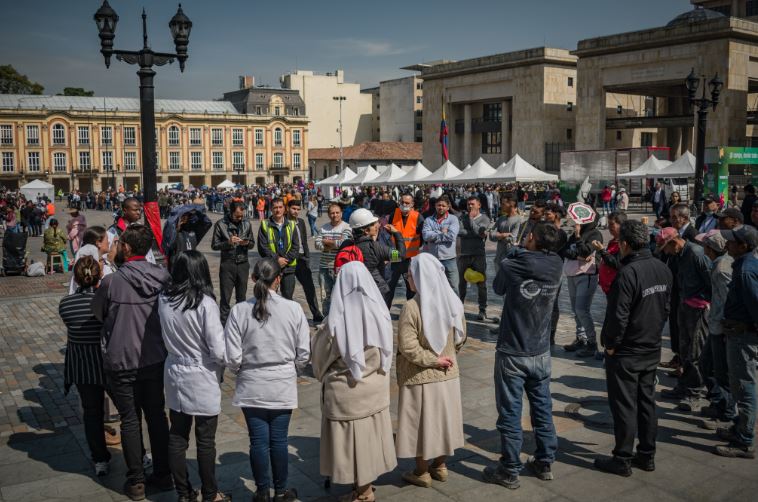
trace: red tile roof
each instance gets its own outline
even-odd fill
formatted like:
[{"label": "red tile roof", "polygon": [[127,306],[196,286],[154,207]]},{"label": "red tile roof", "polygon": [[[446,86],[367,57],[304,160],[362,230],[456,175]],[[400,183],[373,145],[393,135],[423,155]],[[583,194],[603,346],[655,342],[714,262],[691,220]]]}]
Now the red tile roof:
[{"label": "red tile roof", "polygon": [[[346,160],[366,161],[371,160],[384,160],[391,161],[395,160],[420,161],[422,158],[422,143],[410,142],[365,142],[358,145],[343,148],[343,158]],[[308,156],[309,160],[339,160],[340,156],[339,152],[339,148],[313,148],[308,150]]]}]

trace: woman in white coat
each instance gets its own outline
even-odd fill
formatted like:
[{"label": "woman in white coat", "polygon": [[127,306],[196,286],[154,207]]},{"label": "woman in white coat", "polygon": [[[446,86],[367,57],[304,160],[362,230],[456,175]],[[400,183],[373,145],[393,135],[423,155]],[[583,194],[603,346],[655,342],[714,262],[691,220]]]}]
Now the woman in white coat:
[{"label": "woman in white coat", "polygon": [[163,338],[168,354],[164,368],[165,390],[171,425],[169,435],[169,464],[180,501],[195,501],[198,495],[192,488],[187,474],[186,457],[190,431],[194,420],[198,467],[202,486],[202,501],[223,501],[229,499],[219,492],[215,476],[215,437],[220,410],[221,394],[219,383],[224,369],[225,346],[218,308],[215,299],[208,264],[204,256],[195,250],[179,254],[175,259],[169,284],[159,299],[159,313]]}]

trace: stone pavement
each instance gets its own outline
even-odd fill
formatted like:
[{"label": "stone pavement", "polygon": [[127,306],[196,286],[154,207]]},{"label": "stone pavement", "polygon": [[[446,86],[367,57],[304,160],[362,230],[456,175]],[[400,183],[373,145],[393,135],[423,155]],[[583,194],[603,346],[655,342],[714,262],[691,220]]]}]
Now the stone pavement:
[{"label": "stone pavement", "polygon": [[[381,501],[432,500],[437,501],[498,498],[518,500],[584,500],[594,495],[615,500],[751,500],[758,489],[756,461],[721,458],[709,452],[717,442],[712,433],[699,428],[699,418],[677,411],[671,402],[659,402],[659,440],[656,472],[647,473],[636,470],[630,479],[607,475],[591,469],[594,456],[609,454],[613,444],[611,421],[605,399],[604,373],[600,361],[576,359],[559,348],[554,350],[552,380],[553,411],[559,438],[559,451],[552,482],[543,482],[524,472],[519,490],[514,491],[481,482],[481,469],[498,458],[501,443],[495,427],[496,415],[492,379],[496,337],[488,332],[492,325],[475,321],[475,291],[470,291],[467,306],[469,339],[459,355],[466,445],[449,461],[450,477],[448,483],[435,483],[430,490],[406,485],[401,478],[402,471],[412,468],[412,460],[401,460],[398,469],[378,479],[376,495]],[[0,500],[86,500],[90,502],[120,500],[125,466],[116,446],[110,475],[99,480],[92,475],[76,391],[63,395],[63,351],[66,333],[57,315],[57,305],[69,277],[59,274],[40,278],[0,278],[0,486]],[[326,489],[318,465],[320,424],[319,385],[314,379],[304,375],[299,382],[300,408],[294,412],[290,429],[290,485],[298,489],[301,500],[330,500],[350,489],[344,485]],[[248,436],[241,411],[231,405],[234,377],[227,373],[222,387],[223,397],[217,437],[217,475],[221,489],[232,494],[235,500],[250,500],[254,487],[248,456]],[[562,289],[558,343],[569,343],[573,339],[574,322],[570,315],[566,287]],[[524,454],[534,450],[534,438],[530,430],[528,406],[524,407],[523,423],[525,430]],[[602,323],[605,301],[601,292],[597,293],[593,307],[596,323]],[[209,250],[208,238],[199,248],[207,253],[215,279],[218,268],[218,254]],[[90,225],[107,223],[107,213],[86,212]],[[198,482],[193,442],[188,453],[194,485]],[[174,492],[148,493],[149,500],[175,500]],[[499,314],[503,300],[490,294],[490,314]],[[401,285],[392,312],[395,320],[404,301]],[[40,260],[38,239],[30,239],[30,251]],[[392,416],[396,417],[397,389],[393,382]],[[669,387],[674,381],[660,372],[661,387]],[[295,293],[310,317],[299,286]]]}]

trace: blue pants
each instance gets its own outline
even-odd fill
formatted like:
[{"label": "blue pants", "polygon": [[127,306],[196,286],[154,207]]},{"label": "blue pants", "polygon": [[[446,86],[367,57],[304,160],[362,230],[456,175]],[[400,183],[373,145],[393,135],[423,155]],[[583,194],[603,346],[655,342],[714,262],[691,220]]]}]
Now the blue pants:
[{"label": "blue pants", "polygon": [[758,363],[758,336],[754,333],[725,334],[727,343],[727,356],[730,386],[733,398],[737,406],[737,416],[735,420],[735,424],[732,429],[741,446],[753,447],[755,438],[756,410],[756,371]]},{"label": "blue pants", "polygon": [[570,303],[576,320],[576,335],[577,339],[583,340],[587,343],[592,344],[596,344],[596,333],[593,318],[591,312],[592,301],[598,285],[598,275],[592,275],[582,274],[582,275],[566,277],[569,290]]},{"label": "blue pants", "polygon": [[247,424],[250,441],[250,462],[257,489],[267,494],[271,484],[270,471],[273,471],[273,481],[275,492],[280,493],[285,492],[288,475],[288,428],[291,416],[292,410],[278,410],[248,407],[242,408]]},{"label": "blue pants", "polygon": [[311,232],[311,236],[314,237],[318,234],[318,230],[316,226],[316,222],[317,218],[316,217],[309,214],[308,215],[308,221],[310,226]]},{"label": "blue pants", "polygon": [[450,285],[454,292],[458,293],[458,273],[457,258],[451,258],[444,260],[440,260],[440,262],[443,266],[445,270],[445,275]]},{"label": "blue pants", "polygon": [[535,459],[545,463],[553,463],[558,445],[557,437],[552,416],[552,404],[549,385],[551,373],[551,357],[549,352],[537,356],[525,357],[509,355],[498,351],[496,355],[494,376],[498,414],[497,428],[501,436],[501,455],[500,462],[505,471],[517,475],[523,466],[519,456],[523,441],[523,431],[521,426],[522,396],[525,389],[530,406],[531,422],[535,434],[536,444]]}]

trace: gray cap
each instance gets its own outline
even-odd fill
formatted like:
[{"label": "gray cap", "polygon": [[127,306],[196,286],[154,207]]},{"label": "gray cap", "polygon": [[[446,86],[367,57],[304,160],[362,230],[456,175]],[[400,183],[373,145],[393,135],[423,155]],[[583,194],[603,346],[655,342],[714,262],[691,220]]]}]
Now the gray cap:
[{"label": "gray cap", "polygon": [[751,226],[747,225],[742,225],[730,230],[721,230],[721,235],[728,241],[734,241],[746,244],[751,251],[758,247],[758,230]]},{"label": "gray cap", "polygon": [[708,247],[720,254],[724,252],[726,248],[726,240],[720,232],[715,232],[710,235],[706,236],[703,240],[703,245]]}]

